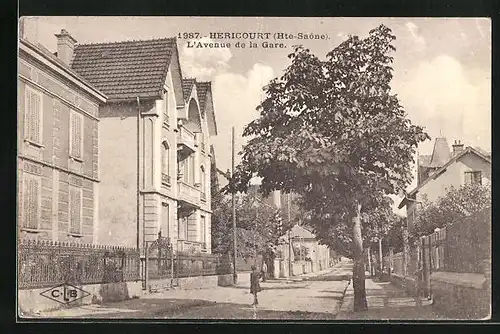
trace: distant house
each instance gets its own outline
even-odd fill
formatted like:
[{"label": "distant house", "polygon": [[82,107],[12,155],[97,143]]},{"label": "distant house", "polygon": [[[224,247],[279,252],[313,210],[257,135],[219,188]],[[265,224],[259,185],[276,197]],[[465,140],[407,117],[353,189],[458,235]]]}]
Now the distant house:
[{"label": "distant house", "polygon": [[428,156],[419,156],[418,163],[417,187],[409,192],[399,205],[399,209],[406,207],[408,226],[409,231],[413,228],[413,223],[418,205],[422,200],[425,194],[428,200],[432,202],[445,195],[450,186],[458,187],[464,184],[473,183],[489,184],[491,181],[491,160],[490,155],[483,150],[471,147],[464,147],[463,143],[455,141],[450,151],[446,138],[436,138],[433,150],[432,155]]},{"label": "distant house", "polygon": [[68,242],[89,243],[97,243],[98,195],[100,178],[99,167],[99,108],[106,100],[105,94],[69,67],[72,56],[71,45],[75,42],[64,29],[57,37],[58,51],[55,55],[44,47],[24,39],[22,35],[19,42],[18,85],[18,129],[17,133],[18,179],[18,233],[20,238]]},{"label": "distant house", "polygon": [[143,250],[146,242],[155,240],[160,232],[163,237],[169,237],[176,251],[192,250],[210,253],[211,247],[211,202],[210,198],[211,138],[217,134],[211,82],[200,82],[193,78],[183,78],[180,66],[177,44],[174,38],[162,39],[74,45],[73,69],[108,95],[107,103],[100,108],[101,124],[101,151],[100,232],[100,242],[111,244],[137,247]]},{"label": "distant house", "polygon": [[311,271],[314,272],[326,269],[330,264],[330,250],[328,246],[320,244],[315,234],[308,227],[297,224],[292,227],[289,233],[281,237],[282,243],[284,246],[281,253],[286,256],[288,255],[286,250],[289,237],[292,242],[293,247],[298,250],[305,249],[306,252],[292,255],[292,261],[311,261]]}]

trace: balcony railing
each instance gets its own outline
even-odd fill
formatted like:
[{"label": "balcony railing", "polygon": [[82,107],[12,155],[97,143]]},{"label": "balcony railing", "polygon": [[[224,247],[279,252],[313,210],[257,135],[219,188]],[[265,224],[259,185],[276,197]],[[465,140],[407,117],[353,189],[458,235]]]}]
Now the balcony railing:
[{"label": "balcony railing", "polygon": [[188,147],[192,150],[194,151],[195,149],[195,135],[189,130],[183,126],[179,126],[178,138],[178,142],[180,145],[184,145]]},{"label": "balcony railing", "polygon": [[171,185],[171,177],[168,175],[164,173],[162,173],[162,184],[169,186]]}]

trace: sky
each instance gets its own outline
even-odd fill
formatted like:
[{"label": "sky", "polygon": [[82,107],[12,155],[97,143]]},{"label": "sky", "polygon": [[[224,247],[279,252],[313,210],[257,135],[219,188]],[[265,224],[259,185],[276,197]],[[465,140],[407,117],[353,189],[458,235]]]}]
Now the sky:
[{"label": "sky", "polygon": [[[198,33],[202,42],[230,42],[231,48],[188,48],[186,39],[177,39],[183,76],[212,81],[218,131],[218,136],[212,139],[216,153],[218,167],[223,170],[231,168],[231,127],[235,127],[237,153],[247,140],[240,135],[247,124],[259,115],[255,109],[263,97],[262,88],[270,80],[281,75],[290,62],[287,56],[295,45],[302,44],[322,59],[349,35],[367,36],[370,30],[382,24],[390,28],[396,37],[394,57],[394,76],[391,86],[414,124],[422,125],[433,139],[439,136],[446,137],[450,146],[454,140],[461,140],[466,146],[476,146],[491,152],[491,21],[486,18],[334,18],[210,17],[31,17],[26,20],[25,32],[27,37],[40,43],[54,52],[57,47],[55,35],[65,28],[80,44],[171,37],[186,33]],[[287,33],[296,37],[298,33],[327,35],[327,40],[282,40],[286,48],[278,49],[263,48],[258,40],[258,48],[235,48],[235,42],[249,42],[242,39],[210,39],[210,33],[240,32]],[[427,141],[419,146],[419,154],[431,154],[433,141]],[[395,205],[399,204],[400,198],[394,195]],[[416,184],[416,180],[407,188],[412,189]],[[404,215],[404,211],[394,211]]]}]

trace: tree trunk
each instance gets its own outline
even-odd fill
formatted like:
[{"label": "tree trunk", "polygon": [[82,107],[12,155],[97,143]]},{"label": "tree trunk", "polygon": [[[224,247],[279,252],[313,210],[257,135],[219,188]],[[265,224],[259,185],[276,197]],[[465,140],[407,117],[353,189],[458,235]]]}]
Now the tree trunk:
[{"label": "tree trunk", "polygon": [[371,276],[373,276],[373,271],[371,259],[371,248],[369,245],[367,250],[368,262],[368,266],[369,270],[368,270]]},{"label": "tree trunk", "polygon": [[352,220],[353,226],[353,252],[354,258],[353,275],[354,303],[353,308],[354,312],[363,311],[368,309],[366,297],[365,282],[365,272],[361,226],[361,217],[360,213],[361,209],[361,204],[356,204],[356,213]]}]

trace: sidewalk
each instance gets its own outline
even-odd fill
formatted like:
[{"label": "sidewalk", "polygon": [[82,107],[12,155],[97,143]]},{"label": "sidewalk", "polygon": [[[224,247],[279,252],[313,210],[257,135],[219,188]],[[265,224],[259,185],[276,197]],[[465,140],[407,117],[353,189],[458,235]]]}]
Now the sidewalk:
[{"label": "sidewalk", "polygon": [[[239,305],[249,305],[252,300],[249,290],[250,282],[241,282],[235,286],[185,290],[181,289],[175,289],[162,292],[145,294],[140,298],[100,305],[94,304],[64,309],[37,314],[35,318],[141,318],[145,319],[153,317],[157,314],[178,313],[193,308],[208,306],[223,303]],[[348,279],[335,282],[324,282],[325,287],[318,283],[312,291],[308,281],[316,279],[321,280],[337,273],[346,264],[341,262],[323,271],[286,278],[269,280],[260,283],[264,291],[258,296],[264,311],[266,305],[271,309],[279,311],[294,311],[307,310],[313,312],[326,312],[334,316],[333,311],[338,311],[325,296],[332,293],[323,290],[338,285],[338,289],[344,291]]]},{"label": "sidewalk", "polygon": [[411,296],[390,282],[379,282],[375,281],[371,278],[367,278],[365,284],[368,306],[368,311],[356,312],[353,311],[354,293],[351,280],[345,294],[343,303],[336,318],[338,320],[434,320],[446,320],[444,318],[433,311],[431,302],[424,298],[420,298],[421,306],[416,298]]}]

